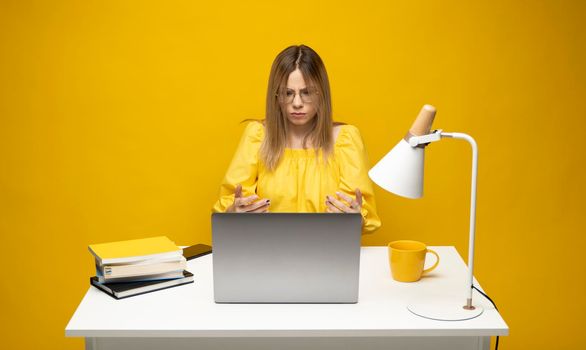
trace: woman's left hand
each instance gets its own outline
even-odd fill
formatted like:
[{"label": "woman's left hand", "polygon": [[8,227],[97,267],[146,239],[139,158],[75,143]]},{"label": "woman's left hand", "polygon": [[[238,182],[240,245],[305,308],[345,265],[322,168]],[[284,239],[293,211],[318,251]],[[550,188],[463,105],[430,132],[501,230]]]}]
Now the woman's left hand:
[{"label": "woman's left hand", "polygon": [[355,200],[351,197],[340,191],[336,192],[337,198],[333,196],[329,195],[326,196],[326,211],[330,213],[360,213],[362,206],[362,194],[359,188],[355,189],[356,196]]}]

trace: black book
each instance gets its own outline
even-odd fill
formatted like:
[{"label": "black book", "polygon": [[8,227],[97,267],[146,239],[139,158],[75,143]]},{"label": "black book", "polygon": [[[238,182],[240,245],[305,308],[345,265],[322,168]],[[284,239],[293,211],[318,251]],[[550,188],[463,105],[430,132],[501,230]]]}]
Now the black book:
[{"label": "black book", "polygon": [[92,285],[108,294],[116,299],[120,299],[132,296],[148,293],[181,285],[191,283],[194,281],[193,274],[188,271],[184,270],[182,278],[159,280],[140,281],[120,283],[100,283],[97,276],[91,277],[90,280],[91,285]]}]

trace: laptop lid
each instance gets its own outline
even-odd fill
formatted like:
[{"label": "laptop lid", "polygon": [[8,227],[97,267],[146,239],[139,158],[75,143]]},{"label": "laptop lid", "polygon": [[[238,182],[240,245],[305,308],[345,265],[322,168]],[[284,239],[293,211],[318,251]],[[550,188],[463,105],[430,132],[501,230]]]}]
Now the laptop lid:
[{"label": "laptop lid", "polygon": [[361,231],[361,214],[311,213],[274,213],[258,214],[236,213],[213,213],[212,218],[212,227],[214,298],[217,303],[356,303],[358,299],[358,287]]}]

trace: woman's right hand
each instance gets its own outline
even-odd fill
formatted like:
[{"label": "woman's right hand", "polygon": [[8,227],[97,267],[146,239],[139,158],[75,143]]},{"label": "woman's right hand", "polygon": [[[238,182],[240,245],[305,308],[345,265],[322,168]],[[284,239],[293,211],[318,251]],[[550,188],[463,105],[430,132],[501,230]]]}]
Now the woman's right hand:
[{"label": "woman's right hand", "polygon": [[242,196],[242,187],[239,183],[235,188],[234,202],[231,206],[227,208],[226,212],[241,213],[263,213],[267,212],[270,205],[270,199],[259,199],[258,195],[253,195],[245,197]]}]

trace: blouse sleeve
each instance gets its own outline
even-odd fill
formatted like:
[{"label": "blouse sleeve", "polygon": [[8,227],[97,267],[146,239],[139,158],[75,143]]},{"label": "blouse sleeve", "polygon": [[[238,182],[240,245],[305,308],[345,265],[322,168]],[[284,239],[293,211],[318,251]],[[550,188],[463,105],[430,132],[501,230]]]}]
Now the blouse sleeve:
[{"label": "blouse sleeve", "polygon": [[348,195],[355,198],[355,189],[359,188],[362,193],[363,199],[361,214],[363,218],[363,225],[362,234],[371,233],[381,226],[381,222],[376,212],[376,207],[374,195],[373,186],[367,174],[369,167],[367,153],[361,136],[358,129],[354,126],[350,125],[343,126],[346,130],[340,132],[336,150],[339,161],[340,175],[340,181],[339,188]]},{"label": "blouse sleeve", "polygon": [[258,166],[258,155],[264,132],[262,123],[254,121],[248,123],[240,140],[239,144],[228,169],[221,183],[219,194],[219,198],[212,208],[212,212],[225,212],[227,208],[233,204],[234,200],[234,193],[237,185],[241,183],[243,196],[249,196],[256,193]]}]

